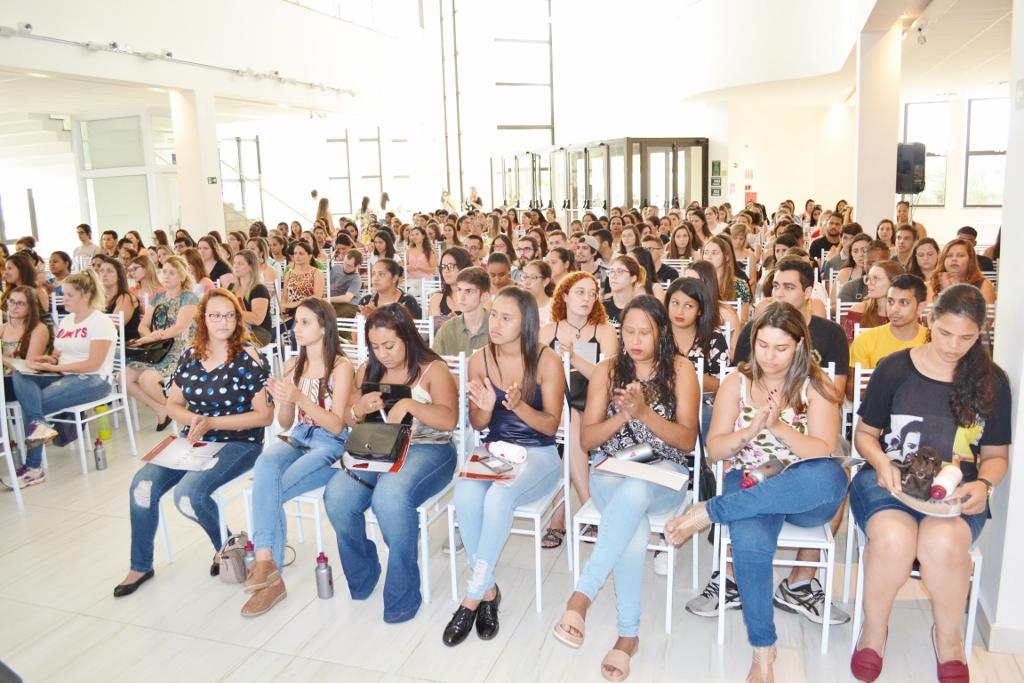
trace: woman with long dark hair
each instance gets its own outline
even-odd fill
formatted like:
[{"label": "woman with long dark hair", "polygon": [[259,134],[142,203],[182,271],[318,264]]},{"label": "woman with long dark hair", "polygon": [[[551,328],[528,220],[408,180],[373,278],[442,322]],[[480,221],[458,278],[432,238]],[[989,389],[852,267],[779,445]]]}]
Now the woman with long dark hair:
[{"label": "woman with long dark hair", "polygon": [[293,498],[328,484],[336,472],[332,466],[342,455],[349,430],[345,422],[349,398],[353,390],[354,369],[340,347],[334,308],[323,299],[306,299],[297,308],[292,333],[300,350],[298,356],[289,359],[285,365],[282,379],[268,378],[267,389],[278,405],[278,423],[283,430],[289,430],[289,441],[274,441],[257,460],[254,469],[252,502],[256,559],[245,583],[244,591],[253,595],[242,609],[242,616],[256,616],[269,610],[287,595],[280,573],[283,569],[287,524],[282,505]]},{"label": "woman with long dark hair", "polygon": [[[41,321],[42,314],[35,288],[23,285],[16,288],[9,294],[7,315],[0,329],[0,346],[4,358],[26,359],[43,355],[50,344],[52,337],[51,328]],[[3,371],[6,401],[11,402],[16,401],[11,375],[13,371],[5,365]]]},{"label": "woman with long dark hair", "polygon": [[380,259],[384,258],[398,260],[396,253],[393,236],[389,230],[380,230],[374,236],[371,242],[371,251],[368,261],[371,266]]},{"label": "woman with long dark hair", "polygon": [[558,247],[550,250],[545,258],[545,260],[551,269],[551,277],[552,281],[556,286],[560,283],[562,279],[575,269],[575,259],[572,251],[564,247]]},{"label": "woman with long dark hair", "polygon": [[424,278],[433,277],[437,264],[438,258],[424,228],[415,226],[409,230],[409,245],[405,254],[406,276],[410,278]]},{"label": "woman with long dark hair", "polygon": [[414,319],[421,319],[421,309],[417,298],[403,291],[399,286],[403,273],[403,269],[396,261],[389,259],[379,259],[372,267],[370,273],[370,281],[372,292],[366,295],[359,301],[360,313],[365,317],[369,317],[376,309],[392,303],[400,304],[406,308]]},{"label": "woman with long dark hair", "polygon": [[124,267],[119,260],[113,257],[106,257],[98,270],[98,274],[105,293],[106,301],[106,307],[105,311],[108,315],[119,313],[123,315],[125,339],[136,339],[139,335],[139,326],[141,321],[142,311],[138,298],[130,291]]},{"label": "woman with long dark hair", "polygon": [[669,259],[699,259],[701,243],[694,234],[692,225],[688,222],[684,221],[678,225],[672,233],[668,246]]},{"label": "woman with long dark hair", "polygon": [[510,534],[515,507],[548,495],[558,481],[561,465],[555,443],[555,434],[561,421],[566,381],[558,355],[538,342],[539,323],[536,302],[530,294],[514,286],[501,289],[493,301],[488,324],[489,344],[474,353],[469,362],[469,417],[474,430],[488,429],[487,443],[502,441],[526,448],[526,458],[514,480],[501,482],[464,478],[457,479],[453,499],[471,571],[467,584],[466,596],[444,630],[443,643],[451,647],[463,642],[469,635],[475,623],[478,637],[488,641],[499,633],[498,610],[502,596],[494,580],[495,565]]},{"label": "woman with long dark hair", "polygon": [[934,238],[926,237],[920,239],[914,244],[912,254],[907,272],[922,278],[927,283],[938,265],[938,258],[941,250],[937,242]]},{"label": "woman with long dark hair", "polygon": [[753,299],[748,282],[738,276],[738,265],[735,260],[732,244],[730,240],[720,235],[713,237],[704,244],[703,251],[703,260],[714,267],[716,279],[719,285],[719,292],[721,299],[728,302],[739,301],[740,305],[739,319],[744,322],[747,318],[748,311]]},{"label": "woman with long dark hair", "polygon": [[734,306],[730,303],[723,301],[720,293],[717,275],[714,267],[706,261],[696,261],[686,268],[683,273],[684,277],[690,277],[699,279],[705,285],[712,300],[717,301],[720,324],[720,329],[724,329],[726,322],[730,325],[731,332],[730,347],[734,349],[742,326],[739,321],[739,317]]},{"label": "woman with long dark hair", "polygon": [[516,254],[511,238],[507,235],[501,234],[496,237],[491,241],[490,250],[491,253],[503,253],[509,258],[510,262],[515,258]]},{"label": "woman with long dark hair", "polygon": [[230,285],[233,278],[231,266],[221,253],[218,242],[210,235],[206,235],[197,242],[195,248],[199,251],[205,270],[211,281],[221,287],[226,288]]},{"label": "woman with long dark hair", "polygon": [[428,307],[428,317],[459,315],[458,304],[455,294],[455,284],[458,273],[464,269],[472,266],[472,259],[468,251],[462,247],[458,246],[446,249],[443,253],[438,266],[441,285],[441,290],[432,295]]},{"label": "woman with long dark hair", "polygon": [[[944,289],[934,302],[929,343],[890,354],[874,370],[860,407],[860,419],[854,436],[858,452],[869,462],[853,479],[850,498],[853,516],[868,539],[864,555],[864,622],[850,667],[858,681],[874,681],[881,671],[892,606],[916,559],[930,598],[934,624],[931,635],[940,681],[969,681],[961,633],[961,622],[970,587],[972,568],[969,547],[980,536],[988,516],[988,498],[1006,474],[1012,423],[1011,394],[1007,375],[993,363],[980,335],[986,324],[986,300],[976,287],[956,283]],[[964,480],[953,496],[960,506],[960,514],[952,517],[924,516],[893,496],[902,492],[900,464],[911,450],[919,451],[925,447],[933,449],[946,464],[958,465]],[[899,435],[911,421],[929,425],[916,431],[914,445]]]},{"label": "woman with long dark hair", "polygon": [[629,255],[633,257],[638,263],[645,273],[644,293],[659,299],[664,298],[664,290],[657,277],[657,270],[655,267],[653,258],[648,250],[642,247],[637,247],[629,251]]},{"label": "woman with long dark hair", "polygon": [[937,265],[928,281],[929,301],[933,300],[947,287],[960,283],[972,285],[980,290],[988,304],[994,304],[996,300],[996,290],[982,273],[979,267],[976,253],[972,245],[964,239],[958,238],[947,243],[940,253]]},{"label": "woman with long dark hair", "polygon": [[16,252],[7,258],[3,266],[3,274],[4,288],[3,293],[0,297],[0,308],[6,311],[7,298],[12,291],[19,286],[30,286],[36,290],[43,316],[43,322],[49,324],[50,320],[49,310],[50,306],[49,294],[44,286],[37,284],[35,265],[32,257],[23,252]]},{"label": "woman with long dark hair", "polygon": [[[786,302],[772,302],[755,318],[751,330],[752,358],[726,377],[719,389],[707,439],[707,455],[713,460],[731,459],[732,466],[725,476],[724,494],[693,505],[687,512],[665,524],[665,535],[676,546],[713,523],[729,524],[736,580],[743,603],[743,617],[754,653],[747,683],[765,683],[771,679],[771,667],[776,655],[775,640],[772,561],[783,521],[803,527],[821,526],[832,519],[847,494],[847,479],[842,467],[829,458],[836,448],[840,423],[839,406],[842,400],[828,376],[811,358],[810,336],[803,313]],[[787,468],[780,474],[746,490],[741,488],[742,475],[767,462],[771,456],[776,458]]]},{"label": "woman with long dark hair", "polygon": [[[446,364],[425,344],[406,308],[388,304],[374,311],[366,320],[368,359],[357,372],[345,422],[351,427],[384,410],[388,423],[412,423],[410,443],[404,464],[398,473],[385,473],[345,470],[337,472],[327,485],[324,496],[326,512],[337,534],[338,549],[350,594],[354,600],[366,600],[373,592],[382,572],[376,544],[366,537],[365,510],[373,508],[388,550],[388,567],[383,596],[385,622],[400,623],[414,618],[422,601],[418,564],[418,506],[444,488],[451,481],[456,467],[456,450],[451,438],[458,421],[458,388]],[[383,384],[408,387],[412,397],[393,401],[382,393]]]},{"label": "woman with long dark hair", "polygon": [[[720,328],[720,319],[717,304],[700,279],[685,277],[672,281],[664,300],[678,354],[687,357],[694,366],[699,358],[704,360],[704,371],[703,386],[705,394],[714,394],[718,388],[720,371],[730,365],[728,342]],[[710,419],[710,408],[704,411],[706,420]]]},{"label": "woman with long dark hair", "polygon": [[[200,524],[216,552],[222,545],[218,507],[212,496],[216,490],[251,469],[263,448],[264,430],[273,420],[273,405],[265,386],[270,373],[262,363],[241,320],[241,308],[236,297],[226,290],[219,288],[207,293],[199,303],[195,319],[195,334],[188,349],[172,360],[176,368],[167,403],[168,415],[184,427],[181,434],[192,444],[200,441],[222,443],[213,467],[202,471],[175,470],[149,463],[137,471],[130,488],[131,564],[129,574],[114,590],[114,598],[130,595],[153,576],[154,542],[159,520],[161,497],[173,488],[175,505],[182,514]],[[209,570],[212,577],[219,574],[220,566],[216,559]]]},{"label": "woman with long dark hair", "polygon": [[654,297],[642,296],[633,299],[623,311],[620,339],[621,353],[599,363],[592,376],[580,444],[584,450],[599,450],[590,477],[593,500],[602,517],[595,548],[553,633],[557,640],[575,649],[583,644],[586,613],[613,569],[618,617],[618,640],[602,662],[602,676],[609,681],[622,681],[629,675],[631,657],[637,653],[641,611],[641,595],[646,554],[652,531],[648,515],[678,509],[686,494],[685,487],[679,491],[637,478],[621,478],[602,475],[597,467],[619,450],[647,443],[661,461],[652,466],[687,474],[687,456],[697,442],[699,394],[698,379],[691,363],[677,354],[664,307]]},{"label": "woman with long dark hair", "polygon": [[551,298],[554,293],[556,286],[551,277],[551,267],[543,260],[536,259],[523,266],[522,288],[533,296],[537,304],[540,325],[545,325],[550,322],[551,314]]}]

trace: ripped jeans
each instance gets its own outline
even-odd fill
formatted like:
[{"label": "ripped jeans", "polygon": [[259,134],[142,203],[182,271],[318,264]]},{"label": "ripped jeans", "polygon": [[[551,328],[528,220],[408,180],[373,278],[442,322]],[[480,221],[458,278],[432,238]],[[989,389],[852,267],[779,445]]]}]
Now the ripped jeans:
[{"label": "ripped jeans", "polygon": [[198,523],[208,535],[215,550],[219,550],[221,543],[217,505],[212,497],[216,489],[250,470],[263,449],[263,442],[227,442],[218,453],[217,464],[212,468],[203,472],[175,470],[147,463],[135,475],[130,490],[131,548],[131,570],[144,573],[153,569],[154,542],[158,526],[160,498],[173,487],[175,505],[182,514]]}]

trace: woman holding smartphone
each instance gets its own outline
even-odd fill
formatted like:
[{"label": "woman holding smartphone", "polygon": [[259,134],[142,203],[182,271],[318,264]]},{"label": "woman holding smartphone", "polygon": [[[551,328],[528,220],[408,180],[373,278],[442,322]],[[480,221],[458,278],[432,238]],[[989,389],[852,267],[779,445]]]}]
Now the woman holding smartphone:
[{"label": "woman holding smartphone", "polygon": [[244,592],[253,595],[241,610],[242,616],[256,616],[266,612],[288,595],[279,571],[283,568],[287,525],[282,505],[296,496],[326,485],[337,471],[331,467],[343,453],[348,430],[345,420],[348,398],[352,392],[354,371],[351,363],[341,351],[333,307],[323,299],[306,299],[296,308],[293,335],[299,348],[299,355],[287,360],[282,379],[268,378],[267,389],[278,405],[278,423],[283,430],[290,430],[290,434],[269,446],[258,459],[254,468],[253,493],[253,537],[256,559],[244,584]]}]

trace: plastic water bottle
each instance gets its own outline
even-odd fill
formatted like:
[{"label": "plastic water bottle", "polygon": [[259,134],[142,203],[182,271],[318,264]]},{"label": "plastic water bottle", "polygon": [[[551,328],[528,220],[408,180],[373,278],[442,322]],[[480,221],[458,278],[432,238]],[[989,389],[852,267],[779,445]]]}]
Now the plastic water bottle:
[{"label": "plastic water bottle", "polygon": [[255,560],[254,546],[252,541],[247,541],[247,542],[244,548],[243,562],[246,573],[248,575]]},{"label": "plastic water bottle", "polygon": [[746,489],[751,488],[768,479],[781,474],[784,469],[783,462],[773,457],[768,460],[756,468],[744,474],[741,483],[741,488]]},{"label": "plastic water bottle", "polygon": [[94,455],[96,470],[98,471],[107,469],[107,459],[105,450],[102,439],[97,439],[94,446]]},{"label": "plastic water bottle", "polygon": [[97,420],[100,440],[110,440],[112,435],[109,416],[105,414],[108,410],[107,406],[99,406],[95,408],[95,412],[100,416]]},{"label": "plastic water bottle", "polygon": [[316,582],[318,597],[322,599],[332,598],[334,594],[332,569],[328,563],[328,559],[322,551],[316,559],[317,565],[315,572]]},{"label": "plastic water bottle", "polygon": [[931,498],[935,500],[944,500],[952,494],[960,483],[962,479],[962,472],[957,465],[946,464],[933,479],[933,485],[930,491]]}]

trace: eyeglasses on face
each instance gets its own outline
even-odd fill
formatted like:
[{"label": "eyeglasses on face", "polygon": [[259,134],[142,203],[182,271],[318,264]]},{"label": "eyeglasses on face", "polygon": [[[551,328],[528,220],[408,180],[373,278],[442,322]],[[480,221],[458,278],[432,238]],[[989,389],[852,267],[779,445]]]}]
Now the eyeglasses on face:
[{"label": "eyeglasses on face", "polygon": [[609,275],[617,276],[616,277],[629,274],[628,270],[620,268],[615,269],[609,269]]},{"label": "eyeglasses on face", "polygon": [[206,316],[210,321],[216,323],[225,320],[229,322],[234,322],[239,318],[238,314],[234,313],[228,313],[224,314],[218,313],[207,313]]},{"label": "eyeglasses on face", "polygon": [[28,302],[24,301],[14,300],[12,299],[8,301],[8,306],[12,308],[24,308],[28,306]]},{"label": "eyeglasses on face", "polygon": [[440,269],[443,271],[454,271],[458,268],[457,264],[453,263],[445,263],[440,265]]},{"label": "eyeglasses on face", "polygon": [[531,283],[535,283],[543,278],[542,276],[535,274],[523,274],[523,280]]},{"label": "eyeglasses on face", "polygon": [[598,297],[598,292],[581,288],[578,288],[571,291],[576,297],[589,299],[592,300],[596,300]]}]

